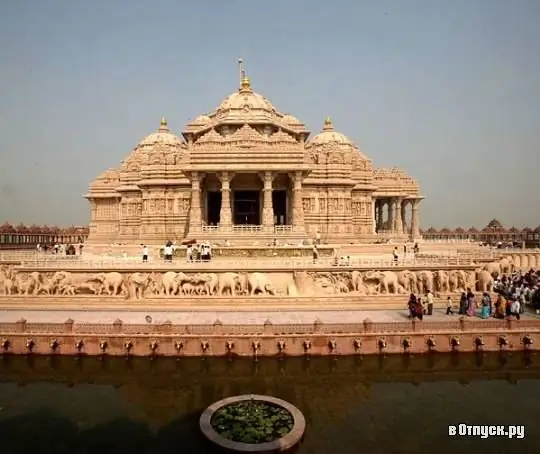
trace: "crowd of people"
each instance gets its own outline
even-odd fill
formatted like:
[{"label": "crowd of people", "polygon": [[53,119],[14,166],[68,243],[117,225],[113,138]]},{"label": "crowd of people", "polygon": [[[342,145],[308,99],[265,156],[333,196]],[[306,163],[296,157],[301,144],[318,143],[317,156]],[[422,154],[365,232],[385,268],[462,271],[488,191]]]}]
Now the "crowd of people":
[{"label": "crowd of people", "polygon": [[[530,307],[540,314],[540,271],[532,269],[526,272],[516,271],[511,274],[502,274],[495,279],[493,288],[496,298],[492,298],[491,294],[484,291],[479,299],[473,290],[469,288],[462,294],[456,308],[451,296],[447,296],[446,307],[446,315],[452,315],[456,314],[472,317],[479,316],[483,319],[493,318],[502,319],[512,316],[519,320],[526,307]],[[409,317],[422,320],[425,315],[431,315],[433,311],[433,292],[427,292],[424,298],[413,294],[410,295],[408,303]]]},{"label": "crowd of people", "polygon": [[[190,262],[197,262],[201,261],[206,262],[211,261],[212,257],[212,247],[210,242],[206,241],[201,243],[192,242],[186,245],[186,259]],[[168,241],[163,248],[163,258],[166,263],[172,263],[177,247],[175,243]],[[142,249],[141,254],[143,263],[147,263],[149,259],[150,253],[149,249],[147,245],[142,245]]]},{"label": "crowd of people", "polygon": [[430,316],[433,315],[434,301],[434,294],[429,289],[423,298],[412,293],[410,295],[408,303],[409,317],[410,319],[418,318],[419,320],[423,320],[424,315]]}]

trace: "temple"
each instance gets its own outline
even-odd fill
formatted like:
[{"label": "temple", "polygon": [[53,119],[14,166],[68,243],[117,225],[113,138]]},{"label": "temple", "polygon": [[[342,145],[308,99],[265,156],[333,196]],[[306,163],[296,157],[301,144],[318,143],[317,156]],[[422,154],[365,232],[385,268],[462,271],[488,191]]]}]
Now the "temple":
[{"label": "temple", "polygon": [[418,183],[400,169],[373,168],[372,163],[349,138],[336,130],[330,118],[326,119],[320,133],[312,137],[303,123],[291,115],[279,112],[268,99],[253,90],[249,79],[241,67],[240,88],[223,100],[215,110],[188,123],[180,137],[171,133],[166,118],[162,119],[158,130],[141,141],[119,167],[106,170],[93,181],[86,196],[91,208],[88,243],[141,243],[156,244],[168,240],[191,238],[233,239],[237,241],[267,241],[277,238],[288,243],[318,236],[326,242],[373,242],[383,237],[403,240],[419,238],[419,206],[422,199]]}]

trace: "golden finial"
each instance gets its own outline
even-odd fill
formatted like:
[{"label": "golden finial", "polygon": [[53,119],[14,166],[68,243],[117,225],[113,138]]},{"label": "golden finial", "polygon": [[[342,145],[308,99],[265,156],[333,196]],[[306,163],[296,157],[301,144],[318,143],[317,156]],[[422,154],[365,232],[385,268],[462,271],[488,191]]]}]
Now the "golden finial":
[{"label": "golden finial", "polygon": [[249,77],[245,76],[244,76],[241,82],[241,88],[244,89],[249,89],[250,87],[250,81]]},{"label": "golden finial", "polygon": [[327,116],[324,122],[324,130],[332,130],[333,128],[333,124],[331,118],[328,116]]},{"label": "golden finial", "polygon": [[168,123],[166,118],[164,117],[162,117],[160,124],[161,127],[167,127]]}]

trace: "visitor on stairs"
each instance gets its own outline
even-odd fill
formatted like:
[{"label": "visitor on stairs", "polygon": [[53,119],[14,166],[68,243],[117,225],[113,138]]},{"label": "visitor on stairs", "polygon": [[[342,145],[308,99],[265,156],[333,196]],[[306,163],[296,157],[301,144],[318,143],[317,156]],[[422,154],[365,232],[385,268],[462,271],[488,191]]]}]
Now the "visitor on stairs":
[{"label": "visitor on stairs", "polygon": [[426,294],[427,304],[427,315],[433,315],[434,300],[434,296],[432,292],[429,289]]},{"label": "visitor on stairs", "polygon": [[454,313],[452,309],[452,300],[451,296],[449,296],[447,297],[446,308],[446,315],[454,315]]},{"label": "visitor on stairs", "polygon": [[485,319],[489,318],[490,314],[490,299],[489,295],[485,291],[483,294],[481,308],[481,319]]},{"label": "visitor on stairs", "polygon": [[520,311],[521,305],[518,299],[515,299],[511,304],[510,309],[512,317],[513,316],[518,320],[520,320]]}]

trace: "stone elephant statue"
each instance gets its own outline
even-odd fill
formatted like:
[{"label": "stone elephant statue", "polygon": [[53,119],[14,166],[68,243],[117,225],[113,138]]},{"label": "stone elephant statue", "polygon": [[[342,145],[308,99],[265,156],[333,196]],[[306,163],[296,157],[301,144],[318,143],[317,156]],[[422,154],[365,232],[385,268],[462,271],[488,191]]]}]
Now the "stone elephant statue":
[{"label": "stone elephant statue", "polygon": [[492,292],[493,288],[494,280],[493,276],[488,270],[482,269],[476,272],[476,290],[483,292]]},{"label": "stone elephant statue", "polygon": [[258,292],[264,294],[268,293],[272,295],[276,294],[275,288],[270,281],[268,275],[264,273],[255,272],[248,275],[248,286],[251,296],[255,295]]},{"label": "stone elephant statue", "polygon": [[245,278],[242,274],[238,273],[230,272],[221,273],[218,278],[218,288],[217,292],[220,296],[224,294],[225,290],[229,292],[231,296],[236,296],[237,288],[240,288],[241,293],[245,293]]},{"label": "stone elephant statue", "polygon": [[124,281],[124,277],[121,273],[117,272],[111,272],[107,273],[103,273],[97,274],[94,278],[102,283],[102,291],[106,291],[108,295],[116,296],[123,292],[127,294],[127,290]]},{"label": "stone elephant statue", "polygon": [[464,271],[460,270],[453,270],[448,273],[448,288],[450,292],[465,291],[466,287],[467,276]]},{"label": "stone elephant statue", "polygon": [[163,294],[166,296],[173,296],[178,294],[181,288],[182,284],[190,281],[187,275],[181,272],[177,273],[178,272],[168,271],[161,276],[160,282],[156,284],[156,289],[159,294]]},{"label": "stone elephant statue", "polygon": [[126,285],[128,292],[127,297],[129,298],[140,299],[144,298],[144,293],[151,281],[150,275],[144,273],[136,272],[129,275],[126,280]]},{"label": "stone elephant statue", "polygon": [[439,292],[446,292],[450,291],[450,277],[448,272],[443,270],[438,270],[433,273],[434,281],[434,289]]},{"label": "stone elephant statue", "polygon": [[409,270],[405,270],[397,273],[398,281],[399,285],[403,288],[405,292],[410,293],[415,293],[419,290],[417,289],[418,281],[416,274]]},{"label": "stone elephant statue", "polygon": [[192,278],[192,281],[196,281],[196,284],[200,286],[202,292],[209,296],[213,295],[217,292],[219,283],[219,276],[215,273],[204,273],[198,274]]},{"label": "stone elephant statue", "polygon": [[512,258],[510,257],[507,257],[503,258],[499,261],[501,269],[502,274],[510,274],[513,272],[514,268],[514,263]]},{"label": "stone elephant statue", "polygon": [[422,293],[426,293],[429,291],[433,292],[434,284],[434,279],[433,272],[426,270],[417,272],[418,284],[418,292]]},{"label": "stone elephant statue", "polygon": [[379,293],[394,294],[399,293],[399,284],[397,274],[393,271],[373,271],[366,274],[366,279],[375,279],[378,283]]},{"label": "stone elephant statue", "polygon": [[494,278],[498,277],[501,273],[502,267],[500,262],[492,262],[485,264],[483,268],[482,269],[490,273]]}]

